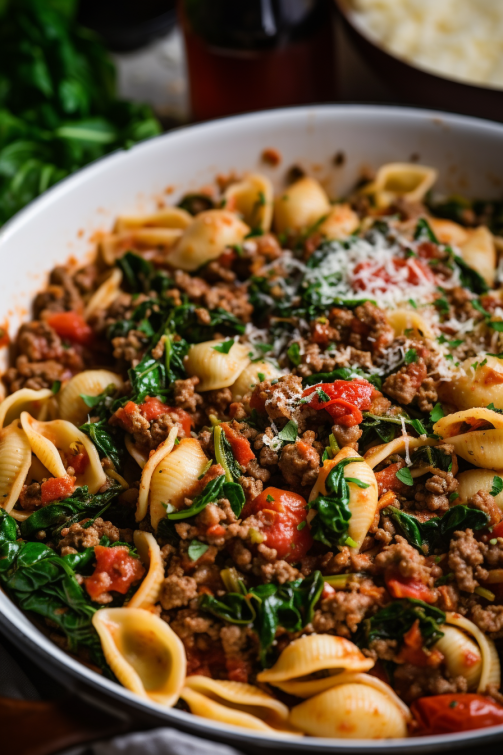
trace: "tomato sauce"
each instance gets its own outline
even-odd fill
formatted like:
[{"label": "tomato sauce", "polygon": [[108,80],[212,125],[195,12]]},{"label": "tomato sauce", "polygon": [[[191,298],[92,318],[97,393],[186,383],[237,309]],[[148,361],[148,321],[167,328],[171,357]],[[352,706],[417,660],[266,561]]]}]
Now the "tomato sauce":
[{"label": "tomato sauce", "polygon": [[252,515],[256,516],[263,522],[261,532],[265,537],[263,542],[269,547],[277,550],[277,557],[292,563],[296,562],[303,558],[311,547],[313,543],[308,524],[303,524],[306,520],[307,512],[305,499],[297,494],[272,487],[268,487],[244,508],[242,514],[243,519]]},{"label": "tomato sauce", "polygon": [[128,549],[124,546],[108,547],[99,545],[94,548],[96,559],[96,566],[93,574],[84,580],[85,587],[91,599],[95,600],[106,592],[113,591],[123,594],[127,593],[132,584],[139,581],[145,575],[145,569],[139,560],[131,556]]},{"label": "tomato sauce", "polygon": [[447,694],[421,698],[412,703],[411,710],[420,727],[416,733],[421,736],[461,732],[503,724],[503,707],[491,699],[482,695],[466,693]]},{"label": "tomato sauce", "polygon": [[94,341],[94,333],[81,314],[74,311],[59,312],[50,316],[47,321],[50,327],[62,338],[71,342],[86,346],[92,345]]}]

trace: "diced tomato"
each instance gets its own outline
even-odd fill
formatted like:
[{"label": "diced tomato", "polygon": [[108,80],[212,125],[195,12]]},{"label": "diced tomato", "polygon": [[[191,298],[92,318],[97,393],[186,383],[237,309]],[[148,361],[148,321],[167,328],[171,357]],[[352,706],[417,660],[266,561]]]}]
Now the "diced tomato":
[{"label": "diced tomato", "polygon": [[161,402],[158,398],[147,396],[144,403],[138,406],[139,409],[144,418],[150,421],[157,419],[168,412],[169,407],[165,404]]},{"label": "diced tomato", "polygon": [[[375,388],[367,381],[363,379],[356,379],[351,381],[337,380],[332,383],[325,383],[307,388],[303,393],[303,397],[316,394],[309,402],[310,407],[317,410],[322,409],[326,410],[337,424],[349,427],[362,423],[363,417],[361,410],[370,410],[371,398],[375,392]],[[329,401],[323,401],[319,395],[321,391],[329,397]]]},{"label": "diced tomato", "polygon": [[277,550],[278,558],[294,563],[303,558],[311,547],[313,542],[307,523],[297,529],[307,519],[306,500],[298,494],[272,487],[268,487],[242,510],[242,519],[255,514],[263,523],[261,531],[265,537],[264,542],[267,546]]},{"label": "diced tomato", "polygon": [[503,537],[503,521],[502,521],[494,527],[491,533],[491,538],[496,538]]},{"label": "diced tomato", "polygon": [[397,472],[406,464],[402,461],[390,465],[375,474],[376,479],[378,486],[378,494],[379,498],[389,491],[396,493],[404,493],[408,488],[408,486],[401,482],[396,476]]},{"label": "diced tomato", "polygon": [[75,477],[67,476],[68,477],[50,478],[41,484],[41,502],[43,506],[54,501],[65,498],[72,494],[75,488]]},{"label": "diced tomato", "polygon": [[503,707],[491,699],[482,695],[469,693],[459,693],[455,694],[446,694],[420,698],[412,703],[411,710],[419,726],[418,734],[422,736],[460,732],[503,724]]},{"label": "diced tomato", "polygon": [[229,248],[222,253],[218,258],[218,264],[223,267],[230,268],[237,257],[236,250]]},{"label": "diced tomato", "polygon": [[86,346],[92,345],[94,338],[94,332],[85,320],[82,315],[74,311],[67,312],[59,312],[54,314],[49,317],[47,322],[60,337],[66,340]]},{"label": "diced tomato", "polygon": [[250,671],[250,665],[244,659],[237,657],[227,657],[225,662],[229,680],[238,682],[247,683]]},{"label": "diced tomato", "polygon": [[419,619],[417,619],[407,633],[403,636],[403,645],[397,657],[398,662],[409,663],[420,667],[425,666],[436,668],[443,662],[444,658],[443,654],[436,649],[430,650],[423,648],[424,642],[420,629]]},{"label": "diced tomato", "polygon": [[251,460],[255,458],[255,455],[251,448],[249,440],[236,431],[225,422],[221,424],[221,426],[224,433],[231,446],[233,454],[237,462],[244,468],[245,468]]},{"label": "diced tomato", "polygon": [[169,413],[174,420],[178,422],[182,429],[183,433],[185,437],[190,437],[191,429],[194,423],[193,419],[189,413],[182,409],[177,407],[169,407]]},{"label": "diced tomato", "polygon": [[109,547],[97,545],[94,549],[97,563],[93,574],[84,580],[85,587],[91,599],[95,600],[105,592],[114,591],[125,595],[131,586],[143,577],[145,570],[140,561],[129,554],[129,550],[125,546]]},{"label": "diced tomato", "polygon": [[[373,289],[384,292],[398,280],[405,282],[412,286],[417,286],[426,282],[435,283],[435,277],[430,267],[417,258],[413,257],[406,258],[408,259],[393,258],[391,263],[394,268],[394,273],[390,273],[384,266],[372,271],[371,275],[373,284]],[[364,261],[357,264],[353,271],[353,277],[352,284],[354,289],[364,291],[368,288],[369,273],[372,263]],[[377,288],[376,281],[382,281],[382,287]]]},{"label": "diced tomato", "polygon": [[392,567],[386,570],[385,577],[385,582],[389,593],[396,599],[407,598],[419,599],[427,603],[435,603],[436,597],[432,590],[418,580],[411,577],[403,577],[397,570]]},{"label": "diced tomato", "polygon": [[222,525],[218,524],[214,524],[207,529],[206,534],[211,537],[222,537],[225,533],[225,529]]},{"label": "diced tomato", "polygon": [[89,463],[89,457],[87,453],[83,449],[83,451],[73,456],[69,456],[69,464],[74,470],[77,475],[83,474]]},{"label": "diced tomato", "polygon": [[332,335],[333,329],[328,322],[326,323],[322,323],[316,322],[312,327],[312,339],[315,343],[326,346],[332,340]]}]

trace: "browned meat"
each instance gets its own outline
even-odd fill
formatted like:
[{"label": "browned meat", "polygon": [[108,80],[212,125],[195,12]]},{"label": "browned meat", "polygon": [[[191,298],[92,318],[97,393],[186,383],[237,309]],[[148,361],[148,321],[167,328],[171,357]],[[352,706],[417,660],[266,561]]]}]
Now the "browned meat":
[{"label": "browned meat", "polygon": [[416,579],[427,585],[432,585],[435,578],[441,576],[441,571],[438,566],[433,566],[429,564],[425,558],[402,537],[397,535],[395,544],[385,546],[381,552],[375,557],[375,566],[380,569],[385,570],[389,567],[396,567],[403,577]]},{"label": "browned meat", "polygon": [[287,483],[294,487],[313,485],[317,479],[320,463],[320,456],[313,446],[305,442],[305,440],[297,439],[296,441],[285,446],[282,451],[279,463],[279,467]]},{"label": "browned meat", "polygon": [[174,397],[175,405],[183,409],[194,413],[199,405],[200,406],[203,402],[203,397],[194,390],[200,381],[198,377],[192,377],[185,380],[176,380],[174,383]]},{"label": "browned meat", "polygon": [[85,528],[83,526],[89,519],[85,519],[78,523],[74,523],[68,528],[64,528],[61,532],[62,538],[58,545],[62,556],[77,552],[86,548],[98,546],[102,536],[107,536],[111,542],[117,542],[120,536],[119,529],[109,521],[105,521],[99,516],[89,527]]},{"label": "browned meat", "polygon": [[501,512],[492,495],[484,490],[479,490],[476,494],[472,496],[468,502],[468,505],[485,512],[490,517],[489,526],[493,527],[501,521],[502,516]]},{"label": "browned meat", "polygon": [[486,580],[488,573],[482,566],[484,559],[485,545],[476,540],[471,529],[467,529],[465,532],[459,531],[455,532],[450,544],[449,553],[449,567],[455,575],[456,582],[461,590],[472,593],[479,584],[479,580]]},{"label": "browned meat", "polygon": [[396,373],[388,377],[383,384],[383,391],[392,398],[396,400],[398,403],[408,405],[414,400],[423,381],[427,375],[426,367],[423,360],[419,359],[418,361],[404,366]]}]

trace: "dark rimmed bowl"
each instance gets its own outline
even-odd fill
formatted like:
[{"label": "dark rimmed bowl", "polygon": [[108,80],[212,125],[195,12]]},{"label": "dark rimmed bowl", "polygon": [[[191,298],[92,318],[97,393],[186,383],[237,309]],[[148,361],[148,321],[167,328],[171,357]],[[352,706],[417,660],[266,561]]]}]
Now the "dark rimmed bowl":
[{"label": "dark rimmed bowl", "polygon": [[452,111],[503,122],[503,89],[473,85],[431,73],[425,69],[412,65],[379,45],[363,28],[355,19],[355,15],[348,0],[335,0],[335,4],[349,37],[361,55],[380,79],[399,97],[401,102]]}]

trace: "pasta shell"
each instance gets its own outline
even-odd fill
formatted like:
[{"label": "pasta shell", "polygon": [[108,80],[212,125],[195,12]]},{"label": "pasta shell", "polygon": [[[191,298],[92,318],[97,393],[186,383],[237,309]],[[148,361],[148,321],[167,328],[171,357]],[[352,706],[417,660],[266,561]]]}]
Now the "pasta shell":
[{"label": "pasta shell", "polygon": [[497,409],[503,409],[503,361],[495,357],[487,356],[474,369],[471,365],[475,364],[472,357],[462,362],[462,370],[459,376],[448,382],[443,389],[446,399],[461,410],[465,410],[477,407],[485,407],[492,402]]},{"label": "pasta shell", "polygon": [[472,640],[461,630],[451,626],[444,625],[440,628],[445,635],[435,643],[434,647],[444,655],[446,668],[452,677],[462,676],[468,681],[468,690],[472,691],[476,689],[478,685],[482,671],[482,658],[480,650],[477,644]]},{"label": "pasta shell", "polygon": [[199,376],[198,392],[221,389],[232,385],[250,362],[248,346],[235,342],[228,353],[221,353],[214,348],[223,342],[217,340],[212,340],[191,346],[185,361],[185,366],[188,376]]},{"label": "pasta shell", "polygon": [[114,233],[120,233],[127,230],[152,227],[155,228],[166,228],[185,229],[192,221],[192,216],[184,209],[171,206],[150,214],[137,216],[119,216],[116,221],[114,228]]},{"label": "pasta shell", "polygon": [[118,268],[114,268],[109,276],[99,287],[91,297],[85,309],[84,314],[86,321],[99,310],[107,309],[117,297],[120,292],[120,288],[122,281],[122,271]]},{"label": "pasta shell", "polygon": [[153,535],[149,533],[137,530],[133,536],[134,544],[138,551],[141,562],[148,570],[140,586],[127,605],[127,607],[141,608],[149,610],[158,602],[160,593],[164,578],[164,563],[162,559],[159,545]]},{"label": "pasta shell", "polygon": [[32,456],[30,444],[17,420],[0,431],[0,507],[10,513],[18,499],[23,485],[26,479],[31,463]]},{"label": "pasta shell", "polygon": [[267,176],[260,174],[249,174],[243,181],[230,185],[225,192],[224,197],[226,201],[225,206],[227,210],[240,213],[245,223],[252,228],[258,228],[265,232],[269,231],[271,226],[273,209],[273,189],[271,181]]},{"label": "pasta shell", "polygon": [[458,627],[473,637],[474,637],[479,647],[482,657],[482,668],[477,688],[477,692],[481,694],[486,692],[488,685],[495,685],[499,690],[501,683],[501,668],[498,653],[493,641],[488,638],[474,623],[459,614],[452,612],[446,612],[446,622],[451,625]]},{"label": "pasta shell", "polygon": [[389,696],[372,686],[355,683],[347,683],[336,686],[297,705],[290,711],[290,722],[299,729],[312,736],[319,737],[350,739],[378,739],[407,737],[406,719],[402,711]]},{"label": "pasta shell", "polygon": [[128,434],[125,435],[125,445],[128,452],[131,456],[143,470],[148,460],[148,457],[145,452],[140,450],[138,446],[134,442],[132,437]]},{"label": "pasta shell", "polygon": [[389,442],[374,447],[370,449],[364,454],[364,459],[372,470],[379,464],[393,454],[403,454],[411,451],[423,446],[433,446],[438,444],[437,440],[429,439],[414,438],[402,435]]},{"label": "pasta shell", "polygon": [[129,249],[140,251],[145,250],[158,250],[165,254],[178,242],[182,235],[183,231],[177,228],[141,228],[130,230],[115,234],[107,234],[103,236],[99,243],[99,249],[100,255],[103,261],[107,266],[112,267],[117,259],[121,256]]},{"label": "pasta shell", "polygon": [[[282,652],[274,666],[261,672],[257,676],[258,682],[267,682],[290,694],[300,697],[310,697],[332,686],[336,677],[334,675],[344,670],[359,672],[369,670],[374,664],[373,660],[365,657],[353,643],[339,636],[315,634],[301,637],[291,642]],[[324,678],[309,679],[309,675],[316,674],[322,670],[330,674]]]},{"label": "pasta shell", "polygon": [[60,477],[67,476],[66,468],[61,457],[60,452],[68,459],[68,466],[71,466],[71,457],[83,451],[87,453],[89,460],[84,471],[76,475],[77,486],[87,485],[90,493],[95,493],[106,481],[106,476],[102,468],[98,453],[94,445],[89,438],[71,423],[64,420],[55,420],[48,422],[38,422],[26,412],[22,412],[21,417],[21,423],[33,452],[54,477]]},{"label": "pasta shell", "polygon": [[14,420],[18,419],[23,411],[28,411],[34,416],[38,416],[44,402],[53,397],[51,389],[36,390],[24,388],[15,392],[3,400],[0,404],[0,429],[11,424]]},{"label": "pasta shell", "polygon": [[192,438],[187,438],[181,440],[169,455],[164,456],[153,472],[150,487],[150,514],[152,526],[156,529],[160,520],[166,516],[166,505],[170,504],[176,508],[180,508],[185,498],[207,466],[208,460],[197,440]]},{"label": "pasta shell", "polygon": [[373,182],[364,188],[362,192],[374,195],[376,204],[380,208],[388,207],[398,198],[404,198],[411,202],[420,202],[429,189],[434,185],[438,175],[438,171],[430,167],[411,163],[389,163],[380,167]]},{"label": "pasta shell", "polygon": [[257,687],[236,681],[222,681],[199,675],[195,675],[186,677],[185,686],[219,703],[234,709],[242,711],[254,716],[269,724],[279,725],[283,722],[287,721],[289,713],[287,706]]},{"label": "pasta shell", "polygon": [[303,177],[291,185],[276,199],[274,209],[274,227],[277,233],[292,232],[298,232],[313,225],[331,210],[329,198],[319,182],[309,177]]},{"label": "pasta shell", "polygon": [[88,415],[92,412],[82,399],[80,395],[98,396],[110,385],[114,385],[118,389],[123,389],[123,381],[120,376],[107,370],[86,370],[73,376],[62,388],[58,396],[59,414],[61,418],[79,426],[86,422]]},{"label": "pasta shell", "polygon": [[345,238],[354,233],[361,223],[358,216],[347,203],[341,203],[333,206],[325,220],[319,225],[317,230],[328,240],[336,240]]},{"label": "pasta shell", "polygon": [[148,510],[149,494],[152,477],[153,473],[157,466],[164,457],[170,453],[173,448],[177,435],[178,429],[176,426],[171,429],[167,438],[162,442],[144,465],[140,482],[139,494],[137,502],[136,521],[140,521],[145,518]]},{"label": "pasta shell", "polygon": [[393,328],[397,337],[411,331],[415,337],[423,337],[430,338],[434,336],[431,329],[422,317],[418,313],[411,310],[402,309],[388,311],[386,315],[388,321]]},{"label": "pasta shell", "polygon": [[[253,386],[265,379],[274,379],[279,377],[281,373],[274,365],[267,361],[251,362],[240,374],[235,382],[231,385],[231,389],[233,400],[238,400],[247,394],[251,393]],[[259,377],[263,374],[263,378]]]},{"label": "pasta shell", "polygon": [[[493,486],[493,480],[495,476],[503,480],[503,470],[496,471],[485,469],[472,469],[460,473],[457,478],[459,483],[457,490],[460,499],[456,503],[465,503],[480,490],[490,492]],[[494,497],[498,506],[503,510],[503,491]]]},{"label": "pasta shell", "polygon": [[[348,535],[357,545],[354,549],[356,553],[361,546],[373,521],[377,509],[378,497],[378,490],[376,478],[371,468],[366,461],[349,463],[344,470],[344,478],[356,478],[369,487],[362,488],[352,482],[348,482],[350,494],[349,508],[351,512],[351,518],[349,522]],[[317,481],[310,494],[309,501],[313,501],[319,494],[326,495],[325,481],[331,469],[345,458],[361,458],[359,454],[349,447],[342,448],[333,460],[325,460],[319,473]]]},{"label": "pasta shell", "polygon": [[194,271],[206,263],[219,257],[226,247],[242,244],[242,242],[251,229],[234,214],[225,210],[208,210],[198,214],[187,227],[176,246],[167,258],[168,263],[174,267],[190,272]]},{"label": "pasta shell", "polygon": [[497,260],[496,250],[493,236],[485,226],[481,226],[477,228],[468,230],[468,239],[460,245],[462,256],[466,263],[480,274],[491,288],[494,286]]},{"label": "pasta shell", "polygon": [[259,718],[245,711],[222,704],[187,686],[180,691],[180,697],[188,704],[190,709],[193,714],[204,718],[239,727],[266,733],[270,735],[278,735],[281,733],[270,726]]},{"label": "pasta shell", "polygon": [[173,706],[178,700],[184,681],[186,670],[186,658],[183,644],[167,623],[149,611],[138,608],[106,608],[98,610],[93,617],[93,624],[100,638],[104,655],[111,669],[123,686],[142,697],[169,707]]},{"label": "pasta shell", "polygon": [[[454,446],[456,454],[478,467],[486,469],[494,469],[503,468],[503,416],[487,408],[477,407],[468,410],[457,412],[442,418],[433,427],[433,431]],[[486,422],[492,424],[494,429],[476,430],[460,434],[461,430],[467,425],[475,426]]]},{"label": "pasta shell", "polygon": [[440,218],[429,217],[428,222],[438,240],[444,244],[451,244],[460,246],[468,239],[468,233],[466,228],[452,221]]}]

